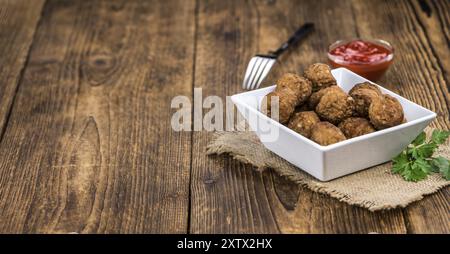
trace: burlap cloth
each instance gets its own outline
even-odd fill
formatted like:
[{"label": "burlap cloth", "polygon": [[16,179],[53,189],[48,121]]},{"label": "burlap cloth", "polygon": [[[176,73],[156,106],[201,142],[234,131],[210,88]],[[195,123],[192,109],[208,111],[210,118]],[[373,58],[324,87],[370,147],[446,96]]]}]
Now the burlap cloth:
[{"label": "burlap cloth", "polygon": [[[322,182],[318,180],[266,149],[253,132],[247,131],[236,131],[232,132],[219,132],[214,134],[214,138],[207,147],[207,154],[228,154],[239,161],[253,165],[253,168],[260,171],[267,168],[271,168],[277,173],[300,185],[305,186],[313,191],[326,194],[351,205],[355,205],[366,208],[372,211],[390,209],[398,207],[404,207],[413,202],[422,199],[425,195],[433,193],[448,185],[450,181],[446,181],[440,174],[433,174],[428,176],[427,179],[417,182],[407,182],[400,175],[391,173],[391,163],[386,163],[327,182]],[[435,154],[450,158],[450,147],[448,142],[440,147]],[[427,133],[431,132],[428,128]]]}]

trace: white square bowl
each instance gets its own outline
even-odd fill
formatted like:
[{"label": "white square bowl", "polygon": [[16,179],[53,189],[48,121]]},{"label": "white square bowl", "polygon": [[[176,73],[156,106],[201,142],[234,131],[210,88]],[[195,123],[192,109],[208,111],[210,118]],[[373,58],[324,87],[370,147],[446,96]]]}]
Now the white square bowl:
[{"label": "white square bowl", "polygon": [[[436,117],[435,113],[400,96],[382,87],[377,85],[383,93],[388,94],[398,99],[403,108],[407,122],[400,125],[343,141],[329,146],[322,146],[301,135],[268,117],[259,111],[261,101],[264,96],[275,89],[276,85],[238,94],[230,97],[239,111],[247,121],[250,127],[258,136],[265,147],[297,167],[305,171],[321,181],[327,181],[377,165],[388,161],[398,154]],[[370,81],[344,68],[332,69],[332,73],[340,87],[347,92],[356,84]],[[270,128],[277,128],[278,134],[276,139],[263,138]]]}]

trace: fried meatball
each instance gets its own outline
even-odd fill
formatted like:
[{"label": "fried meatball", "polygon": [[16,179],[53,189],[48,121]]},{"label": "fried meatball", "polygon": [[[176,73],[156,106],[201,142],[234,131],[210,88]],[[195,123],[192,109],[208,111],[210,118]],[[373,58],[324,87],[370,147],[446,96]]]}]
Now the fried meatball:
[{"label": "fried meatball", "polygon": [[364,82],[356,85],[350,90],[349,94],[355,101],[355,111],[357,115],[363,117],[367,117],[370,104],[376,98],[382,96],[380,89],[376,86],[368,82]]},{"label": "fried meatball", "polygon": [[323,95],[330,91],[339,91],[343,92],[343,91],[340,87],[336,85],[337,86],[332,86],[325,88],[313,93],[310,97],[308,101],[308,105],[310,109],[314,110],[319,102]]},{"label": "fried meatball", "polygon": [[320,90],[327,87],[332,86],[337,84],[335,78],[332,76],[330,67],[328,65],[321,63],[315,63],[306,68],[304,72],[304,76],[312,82],[313,90],[313,92]]},{"label": "fried meatball", "polygon": [[369,117],[371,122],[377,130],[388,128],[398,125],[402,123],[404,119],[404,114],[402,106],[399,101],[395,98],[386,94],[382,96],[373,100],[369,108]]},{"label": "fried meatball", "polygon": [[366,134],[371,133],[376,131],[372,124],[366,119],[365,118],[357,117],[350,117],[341,122],[338,126],[339,129],[343,132],[347,139],[353,138],[359,136]]},{"label": "fried meatball", "polygon": [[279,104],[278,111],[278,119],[280,123],[287,123],[294,110],[297,100],[296,96],[292,93],[283,93],[279,91],[273,91],[265,96],[262,102],[261,106],[261,111],[272,118],[276,117],[271,113],[273,113],[272,104],[272,97],[278,97]]},{"label": "fried meatball", "polygon": [[321,118],[334,124],[338,124],[343,120],[347,118],[352,116],[354,112],[354,101],[352,97],[348,96],[345,92],[337,91],[330,91],[323,95],[320,101],[316,107],[316,112]]},{"label": "fried meatball", "polygon": [[305,78],[295,74],[290,73],[286,73],[288,74],[285,74],[276,82],[277,86],[276,90],[279,91],[286,90],[284,89],[289,89],[296,95],[297,99],[297,104],[295,105],[299,105],[303,103],[308,99],[312,92],[312,85],[310,81]]},{"label": "fried meatball", "polygon": [[325,146],[336,143],[341,141],[346,140],[346,138],[339,128],[328,122],[318,122],[312,127],[311,132],[311,140],[312,140],[321,145]]},{"label": "fried meatball", "polygon": [[382,93],[380,89],[375,85],[369,82],[364,82],[362,83],[357,84],[349,91],[349,95],[350,94],[357,90],[362,89],[367,89],[372,90],[380,95],[382,95]]},{"label": "fried meatball", "polygon": [[320,121],[319,117],[317,115],[314,111],[305,111],[303,112],[295,113],[291,118],[288,124],[289,128],[306,137],[309,139],[312,126]]}]

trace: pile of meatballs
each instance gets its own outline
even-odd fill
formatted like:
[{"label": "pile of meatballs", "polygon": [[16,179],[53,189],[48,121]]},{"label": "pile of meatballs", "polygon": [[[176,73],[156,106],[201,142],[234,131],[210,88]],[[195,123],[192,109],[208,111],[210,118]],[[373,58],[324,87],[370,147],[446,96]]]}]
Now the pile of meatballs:
[{"label": "pile of meatballs", "polygon": [[403,108],[397,99],[387,94],[383,94],[377,86],[367,82],[355,85],[347,95],[337,84],[328,65],[320,63],[309,65],[302,76],[290,73],[285,74],[276,82],[277,86],[275,90],[264,97],[261,108],[265,114],[271,117],[271,112],[276,110],[271,109],[273,99],[278,98],[278,120],[289,128],[321,145],[325,146],[383,129],[395,126],[405,122]]}]

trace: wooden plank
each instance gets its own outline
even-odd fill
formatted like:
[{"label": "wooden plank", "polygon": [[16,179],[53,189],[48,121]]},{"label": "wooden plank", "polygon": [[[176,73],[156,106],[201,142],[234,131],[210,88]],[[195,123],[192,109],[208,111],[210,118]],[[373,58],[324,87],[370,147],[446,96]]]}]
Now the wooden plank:
[{"label": "wooden plank", "polygon": [[[404,233],[406,230],[401,209],[388,212],[372,213],[363,209],[353,207],[289,183],[270,173],[259,174],[227,157],[205,157],[204,148],[212,136],[208,133],[194,133],[193,146],[193,161],[191,191],[191,233],[271,233],[275,232],[292,233],[357,233],[380,232]],[[298,26],[307,21],[315,22],[317,28],[315,34],[309,38],[298,48],[285,55],[272,71],[265,84],[270,84],[282,73],[290,71],[298,72],[311,63],[326,60],[327,43],[343,38],[355,37],[357,32],[353,18],[331,18],[352,14],[352,8],[349,1],[339,1],[339,7],[333,1],[261,1],[244,2],[232,1],[200,1],[198,18],[198,36],[195,81],[196,86],[203,88],[203,95],[218,95],[223,97],[239,92],[246,65],[253,54],[278,47]]]},{"label": "wooden plank", "polygon": [[[432,125],[437,128],[450,129],[450,124],[450,94],[448,80],[449,55],[448,48],[448,20],[449,6],[448,1],[432,1],[424,2],[432,9],[432,16],[428,17],[426,13],[416,4],[411,1],[386,1],[373,5],[368,2],[353,0],[356,18],[359,22],[359,32],[362,37],[373,37],[377,36],[393,43],[397,53],[395,63],[382,82],[387,86],[407,98],[421,105],[434,111],[438,114],[438,118]],[[450,227],[449,218],[450,205],[448,201],[448,188],[412,205],[404,211],[409,233],[448,232]],[[367,12],[368,8],[374,11]]]},{"label": "wooden plank", "polygon": [[31,1],[23,0],[12,1],[10,0],[0,0],[0,67],[0,140],[3,133],[14,97],[16,92],[21,73],[27,57],[29,49],[33,39],[33,35],[39,20],[44,0]]},{"label": "wooden plank", "polygon": [[[378,37],[386,40],[392,42],[397,54],[393,65],[381,83],[405,97],[417,103],[434,111],[439,115],[433,126],[446,129],[450,125],[448,99],[450,95],[445,80],[444,72],[439,63],[440,60],[433,51],[433,47],[426,35],[425,30],[415,17],[414,10],[408,1],[386,1],[373,5],[368,2],[354,0],[353,5],[355,9],[356,20],[359,20],[358,26],[361,36],[366,37]],[[375,11],[368,13],[366,12],[367,8],[371,8]]]},{"label": "wooden plank", "polygon": [[450,201],[449,203],[450,190],[448,187],[418,202],[413,204],[406,209],[405,210],[405,217],[408,233],[422,233],[437,234],[435,233],[448,234],[450,231],[450,224],[449,220],[450,212]]},{"label": "wooden plank", "polygon": [[369,233],[405,233],[406,230],[400,209],[378,212],[371,212],[366,209],[345,204],[331,197],[302,188],[286,179],[275,174],[264,173],[264,184],[271,209],[279,227],[283,233],[360,233],[364,234]]},{"label": "wooden plank", "polygon": [[[440,82],[435,90],[442,90],[441,98],[436,102],[439,103],[445,100],[446,104],[444,112],[439,112],[439,117],[443,123],[441,128],[450,129],[450,74],[448,71],[450,68],[450,52],[449,48],[450,32],[450,3],[447,1],[423,1],[421,6],[418,1],[410,3],[412,12],[415,17],[411,17],[414,23],[418,28],[423,30],[426,44],[431,51],[430,58],[435,58],[433,66],[437,66],[438,73]],[[409,232],[414,233],[446,233],[450,232],[450,202],[449,200],[450,188],[448,187],[443,190],[422,201],[412,205],[405,210],[405,216]],[[435,75],[435,68],[430,72]]]},{"label": "wooden plank", "polygon": [[[191,214],[190,233],[252,233],[267,232],[274,233],[278,232],[277,226],[269,208],[268,201],[263,192],[264,188],[261,176],[257,173],[252,172],[250,168],[228,158],[210,158],[205,155],[205,148],[211,137],[208,132],[193,132],[193,152],[191,176]],[[198,1],[198,17],[195,78],[195,86],[202,88],[203,96],[216,95],[222,97],[238,92],[243,77],[240,75],[243,71],[252,54],[257,51],[258,27],[258,15],[254,2],[244,1]]]},{"label": "wooden plank", "polygon": [[450,5],[449,1],[441,0],[434,1],[427,0],[425,1],[415,1],[411,2],[412,6],[412,12],[414,13],[416,21],[414,21],[418,28],[422,29],[428,41],[432,53],[437,59],[438,65],[440,66],[440,70],[444,76],[445,81],[447,85],[447,90],[450,90],[450,86],[449,82],[450,78],[450,72],[448,71],[450,68],[450,52],[449,48],[450,36]]},{"label": "wooden plank", "polygon": [[142,1],[56,1],[49,1],[45,8],[42,22],[37,31],[36,38],[5,136],[0,145],[0,232],[51,233],[55,232],[104,233],[183,233],[187,231],[189,195],[190,134],[186,132],[174,132],[170,127],[171,114],[170,101],[176,95],[191,96],[195,23],[194,24],[195,2],[182,0]]}]

